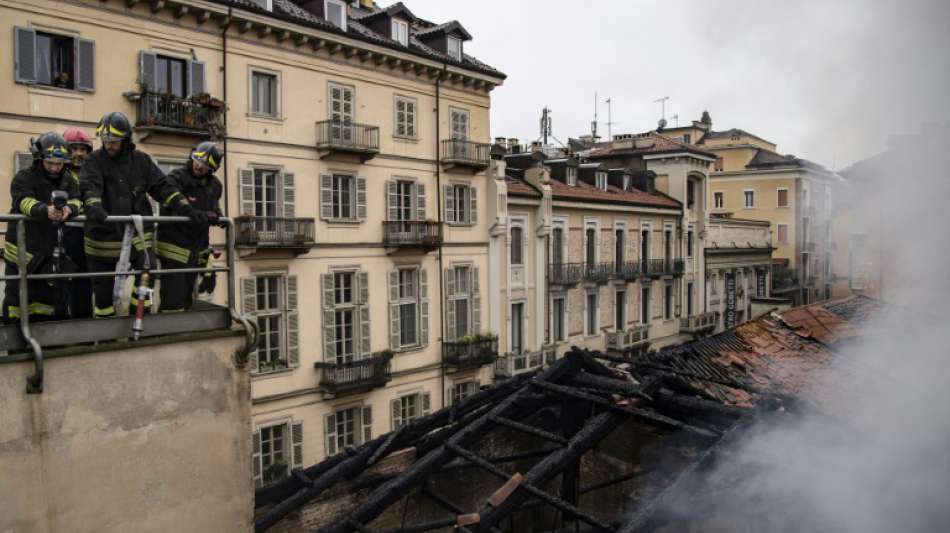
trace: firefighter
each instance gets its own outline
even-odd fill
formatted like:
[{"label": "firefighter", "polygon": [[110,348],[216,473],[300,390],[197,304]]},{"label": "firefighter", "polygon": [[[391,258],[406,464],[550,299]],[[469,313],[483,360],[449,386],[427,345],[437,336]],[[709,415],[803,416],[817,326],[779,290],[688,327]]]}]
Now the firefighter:
[{"label": "firefighter", "polygon": [[[68,167],[69,153],[66,141],[58,134],[49,131],[30,143],[34,164],[17,172],[11,184],[12,213],[28,215],[32,220],[24,221],[26,233],[27,274],[45,273],[53,271],[74,272],[76,267],[67,265],[70,259],[62,254],[54,258],[54,251],[58,245],[58,229],[61,223],[79,214],[81,206],[78,176]],[[31,320],[63,319],[68,317],[67,303],[59,280],[33,280],[28,283],[29,315]],[[9,222],[4,250],[5,275],[18,275],[17,258],[18,250],[17,225]],[[19,298],[19,283],[12,280],[6,283],[3,316],[5,321],[17,321],[22,315]]]},{"label": "firefighter", "polygon": [[[115,270],[121,251],[124,225],[105,222],[107,215],[153,215],[149,197],[181,216],[187,216],[199,226],[208,224],[205,213],[192,208],[189,202],[165,176],[148,155],[136,149],[131,138],[131,126],[126,116],[118,112],[111,112],[103,116],[96,129],[102,145],[85,159],[80,175],[80,186],[86,218],[84,246],[90,271],[101,272]],[[93,312],[96,317],[108,317],[116,314],[113,304],[113,277],[93,277]],[[152,224],[146,224],[145,240],[135,235],[132,241],[132,265],[137,269],[142,268],[147,253],[152,266],[153,251],[150,247]],[[147,309],[151,306],[150,291],[139,295],[139,276],[135,278],[129,308],[134,312],[140,297]]]},{"label": "firefighter", "polygon": [[[71,280],[69,294],[71,317],[76,318],[92,318],[92,281],[88,278],[77,278]],[[70,169],[79,174],[84,160],[93,150],[93,140],[83,129],[76,127],[70,127],[64,131],[63,136],[69,147],[71,158]],[[65,231],[66,253],[76,264],[80,271],[86,271],[88,267],[86,260],[84,248],[84,230],[79,227],[67,227]]]},{"label": "firefighter", "polygon": [[[221,215],[219,203],[223,188],[221,182],[214,174],[221,164],[222,154],[213,142],[202,142],[191,152],[190,159],[185,165],[170,172],[168,178],[183,194],[194,209],[206,213],[209,223],[217,223]],[[203,267],[211,263],[208,225],[177,224],[161,226],[158,231],[157,253],[162,260],[162,269],[173,269]],[[161,312],[179,312],[192,308],[196,274],[164,274],[161,279]],[[201,291],[213,292],[213,273],[202,274]],[[175,214],[170,208],[162,206],[161,215]]]}]

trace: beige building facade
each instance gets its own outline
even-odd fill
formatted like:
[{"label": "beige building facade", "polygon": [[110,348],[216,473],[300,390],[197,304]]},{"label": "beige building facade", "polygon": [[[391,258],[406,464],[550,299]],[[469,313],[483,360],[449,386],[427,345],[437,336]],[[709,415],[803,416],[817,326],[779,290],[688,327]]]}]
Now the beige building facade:
[{"label": "beige building facade", "polygon": [[[31,2],[3,0],[3,38],[17,45],[0,56],[5,83],[0,139],[9,149],[0,154],[0,181],[8,184],[30,137],[76,125],[91,131],[104,112],[122,110],[135,125],[135,142],[167,171],[184,162],[197,142],[211,137],[225,150],[223,207],[236,221],[240,310],[258,322],[262,338],[252,362],[254,476],[259,485],[395,428],[471,392],[490,379],[490,354],[497,349],[490,308],[481,302],[488,283],[489,108],[491,91],[505,76],[464,53],[464,43],[472,38],[459,23],[436,24],[416,18],[403,4],[381,8],[370,2],[217,1],[127,2],[123,1]],[[75,74],[65,87],[53,86],[60,72]],[[0,201],[10,202],[4,186]]]}]

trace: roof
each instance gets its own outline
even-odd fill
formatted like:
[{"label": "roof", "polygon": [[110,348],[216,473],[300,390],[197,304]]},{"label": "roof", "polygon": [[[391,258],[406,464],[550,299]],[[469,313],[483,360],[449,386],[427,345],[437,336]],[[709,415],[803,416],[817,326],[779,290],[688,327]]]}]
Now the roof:
[{"label": "roof", "polygon": [[473,38],[458,21],[454,20],[448,22],[430,27],[417,32],[417,35],[424,38],[431,35],[457,33],[461,35],[464,40],[470,40]]},{"label": "roof", "polygon": [[538,190],[532,185],[517,177],[506,175],[506,183],[507,191],[509,196],[514,196],[538,198],[542,196],[539,190]]},{"label": "roof", "polygon": [[603,191],[584,181],[578,180],[576,186],[571,186],[558,180],[551,180],[551,186],[554,200],[560,200],[605,203],[675,209],[682,209],[682,204],[676,200],[661,193],[650,194],[636,189],[624,191],[614,185],[608,185],[607,191]]},{"label": "roof", "polygon": [[[358,10],[348,19],[345,31],[301,7],[291,0],[273,0],[273,11],[267,11],[251,0],[210,0],[219,4],[233,6],[277,19],[287,21],[328,32],[341,34],[362,41],[384,46],[401,51],[407,51],[425,58],[460,67],[502,79],[506,78],[506,74],[465,53],[460,61],[446,54],[427,46],[417,38],[417,35],[429,35],[440,27],[455,28],[465,31],[456,20],[440,25],[420,27],[433,24],[420,19],[417,26],[410,28],[409,47],[404,46],[392,39],[390,35],[385,35],[372,30],[362,23],[390,10],[408,12],[406,7],[398,8],[401,2],[387,8],[364,13]],[[468,41],[472,36],[466,32]]]},{"label": "roof", "polygon": [[419,19],[401,2],[397,2],[385,8],[379,9],[355,18],[361,22],[365,22],[385,16],[390,17],[401,16],[410,22],[414,22]]},{"label": "roof", "polygon": [[787,167],[802,168],[824,172],[831,172],[820,164],[789,154],[783,155],[766,149],[758,148],[754,156],[746,166],[748,168],[761,169],[768,168]]},{"label": "roof", "polygon": [[700,145],[704,139],[719,139],[730,138],[738,136],[744,136],[753,138],[772,145],[776,144],[763,138],[738,128],[732,128],[732,129],[721,131],[709,131],[705,133],[702,140],[700,140]]},{"label": "roof", "polygon": [[[681,142],[659,132],[652,131],[629,139],[618,140],[597,144],[591,150],[587,157],[592,159],[605,158],[622,155],[642,155],[681,152],[687,152],[715,159],[716,155],[693,145]],[[650,145],[648,146],[637,147],[638,143]]]}]

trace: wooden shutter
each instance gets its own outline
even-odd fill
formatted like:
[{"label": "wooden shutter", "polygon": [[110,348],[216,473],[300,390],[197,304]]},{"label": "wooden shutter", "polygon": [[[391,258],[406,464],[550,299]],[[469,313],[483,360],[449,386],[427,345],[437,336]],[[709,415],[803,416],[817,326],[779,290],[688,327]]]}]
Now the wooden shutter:
[{"label": "wooden shutter", "polygon": [[[243,312],[253,320],[253,315],[257,312],[256,287],[256,277],[246,277],[241,280],[242,294],[242,298]],[[249,353],[249,366],[250,372],[255,373],[258,371],[258,354],[256,348]]]},{"label": "wooden shutter", "polygon": [[243,216],[255,216],[254,193],[254,171],[251,169],[239,169],[240,195],[240,214]]},{"label": "wooden shutter", "polygon": [[36,33],[33,29],[20,27],[15,27],[15,81],[21,83],[35,83],[36,79]]},{"label": "wooden shutter", "polygon": [[361,444],[368,442],[372,439],[372,410],[371,406],[363,406],[361,412],[361,419],[363,432]]},{"label": "wooden shutter", "polygon": [[454,401],[453,395],[454,387],[450,387],[445,390],[445,395],[444,400],[446,407],[453,405]]},{"label": "wooden shutter", "polygon": [[446,222],[452,223],[456,222],[455,217],[455,201],[454,188],[450,185],[443,185],[444,205],[444,214]]},{"label": "wooden shutter", "polygon": [[292,447],[291,460],[292,458],[291,469],[298,469],[303,467],[303,435],[302,422],[298,421],[291,424]]},{"label": "wooden shutter", "polygon": [[325,453],[327,457],[334,456],[337,452],[336,413],[330,413],[324,416]]},{"label": "wooden shutter", "polygon": [[335,331],[334,292],[334,274],[321,274],[321,283],[323,295],[323,333],[324,355],[324,362],[333,362],[336,360],[335,343]]},{"label": "wooden shutter", "polygon": [[471,274],[471,285],[472,302],[471,306],[472,308],[471,317],[472,323],[472,334],[477,335],[481,333],[480,297],[479,274],[479,270],[477,266],[473,266],[470,270]]},{"label": "wooden shutter", "polygon": [[391,430],[395,431],[400,428],[402,424],[401,411],[401,400],[398,398],[391,400]]},{"label": "wooden shutter", "polygon": [[469,210],[469,219],[467,222],[473,223],[471,224],[477,223],[478,219],[477,208],[477,192],[476,187],[470,185],[469,190],[470,197]]},{"label": "wooden shutter", "polygon": [[428,415],[431,411],[431,396],[430,392],[425,392],[421,394],[422,412],[422,416]]},{"label": "wooden shutter", "polygon": [[363,357],[369,357],[372,352],[371,347],[371,333],[370,314],[368,272],[360,272],[356,275],[358,287],[357,293],[359,300],[360,340],[360,346]]},{"label": "wooden shutter", "polygon": [[389,282],[390,322],[390,348],[395,350],[400,348],[400,331],[399,308],[398,302],[399,294],[398,288],[399,272],[397,269],[389,272],[388,278]]},{"label": "wooden shutter", "polygon": [[445,341],[454,341],[456,329],[456,318],[454,302],[456,284],[455,281],[455,272],[454,268],[450,267],[445,269],[445,293],[446,297],[445,306],[446,324]]},{"label": "wooden shutter", "polygon": [[416,183],[415,187],[416,197],[416,219],[420,221],[426,221],[426,203],[425,184],[421,183]]},{"label": "wooden shutter", "polygon": [[139,82],[147,90],[152,92],[156,91],[157,75],[157,55],[146,51],[140,51],[139,58]]},{"label": "wooden shutter", "polygon": [[332,201],[332,187],[333,175],[324,173],[320,175],[320,217],[325,220],[329,220],[333,218]]},{"label": "wooden shutter", "polygon": [[429,333],[429,311],[428,290],[427,271],[420,267],[419,272],[419,294],[420,298],[419,302],[420,312],[420,344],[425,347],[428,343]]},{"label": "wooden shutter", "polygon": [[262,474],[261,449],[261,440],[260,431],[258,430],[253,432],[252,437],[252,474],[255,486],[262,486],[263,484]]},{"label": "wooden shutter", "polygon": [[188,70],[189,92],[190,95],[199,95],[205,93],[205,63],[201,61],[189,61]]},{"label": "wooden shutter", "polygon": [[95,42],[89,39],[75,38],[75,52],[74,77],[76,90],[90,92],[94,91],[95,87]]},{"label": "wooden shutter", "polygon": [[287,332],[287,349],[288,363],[291,368],[295,368],[299,366],[299,325],[297,275],[288,275],[285,282],[286,288],[285,292],[286,300]]},{"label": "wooden shutter", "polygon": [[284,173],[282,176],[282,187],[283,191],[282,200],[282,211],[281,215],[286,218],[295,218],[295,177],[294,173]]},{"label": "wooden shutter", "polygon": [[33,164],[33,155],[29,152],[15,152],[14,157],[14,175],[21,170],[30,168]]},{"label": "wooden shutter", "polygon": [[397,180],[390,180],[386,182],[387,196],[387,216],[386,220],[390,221],[394,221],[398,220],[398,184]]},{"label": "wooden shutter", "polygon": [[367,186],[365,177],[358,176],[354,178],[355,182],[356,192],[355,196],[356,200],[356,205],[355,216],[357,220],[362,221],[366,220],[367,216]]}]

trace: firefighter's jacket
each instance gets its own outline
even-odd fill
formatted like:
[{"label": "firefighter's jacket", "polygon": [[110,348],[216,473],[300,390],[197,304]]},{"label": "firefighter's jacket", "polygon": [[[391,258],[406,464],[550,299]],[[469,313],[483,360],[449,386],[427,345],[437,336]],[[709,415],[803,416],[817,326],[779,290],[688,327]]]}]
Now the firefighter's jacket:
[{"label": "firefighter's jacket", "polygon": [[[71,209],[73,216],[78,215],[81,208],[79,183],[77,174],[67,166],[56,180],[48,178],[39,161],[30,167],[19,171],[11,182],[12,213],[30,216],[32,210],[39,204],[50,205],[52,192],[56,190],[66,191],[68,198],[67,203]],[[52,255],[57,239],[57,226],[43,215],[43,219],[25,221],[27,258],[28,260],[27,273],[37,273]],[[17,264],[17,231],[15,223],[8,223],[4,251],[4,260],[11,264]]]},{"label": "firefighter's jacket", "polygon": [[[104,148],[99,148],[87,156],[81,168],[80,179],[81,198],[86,209],[97,202],[108,215],[117,216],[137,215],[150,216],[154,215],[148,196],[161,204],[170,206],[183,200],[179,191],[165,176],[148,155],[135,149],[135,145],[129,142],[114,160]],[[124,225],[113,223],[98,224],[87,222],[85,228],[85,255],[103,258],[119,258]],[[132,240],[136,250],[143,250],[151,239],[152,224],[146,224],[146,243],[142,242],[137,234]]]},{"label": "firefighter's jacket", "polygon": [[[202,251],[209,247],[209,236],[207,228],[196,228],[193,224],[187,223],[169,224],[160,224],[158,231],[158,256],[187,264]],[[215,175],[200,177],[193,175],[190,161],[184,166],[176,169],[169,173],[167,178],[182,194],[195,210],[216,213],[218,217],[222,216],[219,204],[223,189],[222,183]],[[173,216],[177,213],[173,205],[163,205],[160,210],[161,215]]]}]

